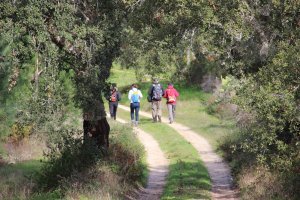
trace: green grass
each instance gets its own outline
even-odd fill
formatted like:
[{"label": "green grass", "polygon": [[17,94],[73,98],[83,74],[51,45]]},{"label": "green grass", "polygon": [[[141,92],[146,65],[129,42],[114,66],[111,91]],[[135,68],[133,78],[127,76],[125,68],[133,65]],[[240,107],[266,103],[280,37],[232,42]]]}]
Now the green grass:
[{"label": "green grass", "polygon": [[3,157],[5,153],[4,148],[3,149],[4,144],[3,141],[0,140],[0,158],[2,156]]},{"label": "green grass", "polygon": [[42,193],[36,193],[31,197],[28,199],[33,200],[59,200],[63,199],[63,197],[62,193],[59,189],[54,191]]},{"label": "green grass", "polygon": [[[63,179],[57,188],[48,189],[47,191],[39,190],[37,178],[40,173],[44,163],[36,159],[13,164],[5,164],[0,167],[0,199],[28,199],[32,200],[49,199],[100,199],[119,199],[134,187],[135,183],[146,184],[148,173],[143,146],[139,142],[128,125],[123,125],[110,121],[111,127],[110,137],[111,147],[109,153],[112,155],[107,158],[94,165],[87,166],[85,170],[79,172],[75,171],[71,177]],[[136,159],[133,164],[126,166],[127,162],[132,162],[132,158]],[[65,168],[62,170],[69,170]]]},{"label": "green grass", "polygon": [[[233,133],[234,129],[234,125],[232,121],[222,120],[214,116],[210,115],[205,112],[205,105],[200,101],[179,101],[176,110],[176,121],[185,125],[191,128],[192,130],[206,138],[215,150],[218,148],[219,141],[220,141],[226,136]],[[164,112],[164,116],[168,116],[166,112]]]},{"label": "green grass", "polygon": [[[194,131],[202,136],[209,141],[209,142],[216,151],[218,149],[219,141],[223,140],[224,137],[231,134],[235,131],[234,123],[229,120],[224,120],[211,115],[206,112],[207,102],[212,94],[206,93],[197,87],[184,85],[179,85],[175,84],[174,86],[180,94],[177,105],[176,112],[176,121],[191,128]],[[122,99],[121,104],[129,106],[129,101],[127,97],[129,89],[130,84],[136,82],[134,71],[132,70],[121,69],[119,65],[112,68],[112,75],[110,78],[111,81],[117,83],[120,87],[122,94]],[[144,97],[141,102],[141,110],[149,112],[151,111],[151,107],[147,100],[147,92],[152,83],[149,82],[138,83],[140,89]],[[163,105],[164,105],[162,109],[164,117],[168,117],[167,110],[165,103],[165,99],[163,99]],[[167,83],[168,82],[163,80],[161,83],[166,89]]]},{"label": "green grass", "polygon": [[147,182],[148,172],[146,161],[146,156],[144,147],[138,139],[132,132],[133,132],[132,127],[131,127],[127,124],[121,124],[112,120],[108,120],[109,123],[111,127],[110,138],[111,143],[120,144],[130,151],[135,155],[137,155],[141,156],[138,160],[139,163],[140,161],[140,166],[142,170],[142,172],[141,176],[138,181],[138,184],[146,185]]},{"label": "green grass", "polygon": [[0,198],[1,196],[5,199],[24,199],[28,198],[34,186],[34,179],[35,173],[39,171],[41,169],[42,163],[38,160],[29,160],[31,161],[26,161],[21,163],[5,165],[0,167]]},{"label": "green grass", "polygon": [[6,175],[13,173],[16,171],[22,171],[23,175],[25,176],[29,176],[40,170],[42,166],[42,162],[39,160],[28,160],[30,161],[26,161],[14,164],[6,165],[0,168],[0,172]]},{"label": "green grass", "polygon": [[[141,118],[140,127],[152,134],[159,143],[164,152],[166,152],[171,160],[170,173],[164,195],[162,199],[190,199],[195,197],[200,198],[207,198],[207,192],[210,187],[210,183],[208,175],[195,149],[175,132],[173,129],[167,127],[166,125],[158,124],[153,125],[150,119]],[[217,150],[219,143],[224,137],[234,133],[234,123],[228,120],[221,119],[207,113],[207,103],[212,94],[202,92],[199,88],[183,85],[174,84],[175,87],[180,94],[177,105],[176,112],[176,121],[191,128],[195,132],[207,139],[214,149]],[[123,99],[121,103],[128,106],[129,102],[127,98],[129,87],[123,79],[125,72],[127,80],[130,78],[130,83],[136,82],[135,81],[134,71],[118,70],[114,71],[114,77],[111,78],[118,84],[122,86],[121,91],[123,95]],[[146,99],[147,91],[151,84],[150,82],[137,83],[144,96],[143,100],[141,102],[141,110],[151,112],[151,107]],[[118,114],[120,117],[130,121],[130,113],[119,109]],[[163,100],[163,116],[167,118],[167,109],[165,104],[165,100]],[[161,81],[162,84],[166,89],[167,81]],[[198,190],[194,188],[197,184]]]},{"label": "green grass", "polygon": [[[162,199],[192,199],[197,198],[206,199],[210,199],[209,193],[211,186],[210,179],[207,171],[202,161],[200,160],[198,152],[182,137],[176,133],[176,131],[165,124],[153,124],[151,119],[140,117],[140,123],[139,127],[147,132],[153,136],[158,142],[163,151],[167,156],[170,161],[169,176],[168,174],[167,182]],[[125,119],[129,121],[129,112],[120,109],[118,112],[118,117]]]},{"label": "green grass", "polygon": [[122,88],[126,87],[136,82],[135,74],[134,70],[130,69],[122,69],[120,65],[114,63],[114,65],[112,69],[111,70],[109,80],[112,83],[117,83],[117,87]]}]

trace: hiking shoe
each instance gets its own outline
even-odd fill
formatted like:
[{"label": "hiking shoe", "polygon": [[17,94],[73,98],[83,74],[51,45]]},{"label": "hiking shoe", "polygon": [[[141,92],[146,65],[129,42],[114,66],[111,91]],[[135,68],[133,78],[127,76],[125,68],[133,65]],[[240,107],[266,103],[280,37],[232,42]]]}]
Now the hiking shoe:
[{"label": "hiking shoe", "polygon": [[153,121],[154,123],[158,121],[157,118],[157,117],[156,115],[153,119]]},{"label": "hiking shoe", "polygon": [[158,116],[158,122],[162,123],[160,122],[162,122],[161,117],[162,116]]}]

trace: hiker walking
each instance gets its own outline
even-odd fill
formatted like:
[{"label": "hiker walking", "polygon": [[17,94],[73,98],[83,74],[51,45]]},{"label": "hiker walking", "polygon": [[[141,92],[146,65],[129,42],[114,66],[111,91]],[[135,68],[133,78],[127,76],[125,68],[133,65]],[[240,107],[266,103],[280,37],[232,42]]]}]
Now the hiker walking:
[{"label": "hiker walking", "polygon": [[164,95],[163,97],[167,99],[167,105],[169,117],[169,122],[170,124],[173,123],[175,116],[176,103],[176,99],[179,95],[179,94],[175,88],[174,88],[172,83],[169,83],[167,88],[164,93]]},{"label": "hiker walking", "polygon": [[150,97],[149,99],[151,100],[152,114],[153,122],[161,122],[161,117],[162,113],[161,108],[161,101],[163,94],[164,96],[164,91],[162,87],[159,83],[158,79],[154,79],[152,84],[148,91],[148,96]]},{"label": "hiker walking", "polygon": [[132,124],[137,126],[139,121],[139,114],[140,104],[140,100],[143,96],[140,90],[138,89],[136,84],[132,84],[131,89],[128,94],[128,98],[130,101],[130,113]]},{"label": "hiker walking", "polygon": [[116,120],[116,115],[117,111],[118,103],[121,99],[121,95],[115,83],[113,83],[110,88],[109,94],[108,95],[106,99],[109,101],[109,109],[110,115],[112,119]]}]

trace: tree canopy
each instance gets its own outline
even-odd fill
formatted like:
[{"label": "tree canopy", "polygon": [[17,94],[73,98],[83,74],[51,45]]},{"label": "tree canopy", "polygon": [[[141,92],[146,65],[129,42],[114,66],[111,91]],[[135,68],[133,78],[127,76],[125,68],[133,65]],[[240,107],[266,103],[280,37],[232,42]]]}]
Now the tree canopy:
[{"label": "tree canopy", "polygon": [[35,129],[43,128],[49,122],[53,122],[52,127],[59,127],[66,118],[66,111],[76,105],[86,111],[92,112],[101,117],[105,116],[104,108],[102,104],[101,93],[106,85],[105,81],[109,76],[110,68],[115,57],[119,54],[120,40],[123,28],[122,24],[127,11],[128,4],[122,1],[104,1],[90,0],[86,1],[56,0],[43,2],[38,0],[23,0],[17,1],[5,0],[0,2],[0,52],[1,100],[2,108],[0,113],[2,121],[10,122],[2,126],[11,126],[14,122],[13,118],[17,117],[19,122],[23,121],[23,124],[34,124]]},{"label": "tree canopy", "polygon": [[259,0],[210,0],[206,1],[192,0],[150,0],[124,1],[118,0],[108,1],[86,0],[56,0],[44,2],[37,0],[23,0],[17,1],[5,0],[0,3],[0,49],[1,105],[0,117],[2,126],[10,126],[14,124],[14,118],[26,125],[40,130],[51,121],[55,128],[65,117],[66,111],[72,107],[74,103],[85,111],[90,111],[100,116],[105,116],[101,93],[106,89],[106,81],[109,76],[112,62],[117,59],[122,62],[123,66],[135,68],[141,79],[144,75],[159,76],[174,80],[178,80],[191,84],[197,83],[206,74],[212,74],[218,77],[231,75],[240,81],[235,88],[235,101],[243,111],[251,114],[251,121],[242,129],[248,137],[239,148],[251,152],[255,152],[260,160],[271,159],[272,155],[288,156],[291,151],[296,158],[299,147],[299,120],[300,72],[299,68],[300,36],[300,2],[295,0],[275,0],[271,1]]},{"label": "tree canopy", "polygon": [[193,84],[202,79],[203,75],[209,73],[218,76],[232,76],[239,81],[235,88],[234,102],[239,105],[240,112],[244,112],[251,116],[246,123],[237,122],[244,137],[234,145],[233,149],[238,153],[242,151],[254,155],[255,159],[260,162],[281,170],[295,169],[299,160],[300,118],[299,114],[300,74],[300,2],[293,0],[278,0],[270,1],[258,0],[226,1],[216,0],[202,1],[190,0],[186,1],[180,0],[170,1],[166,0],[160,1],[146,0],[141,2],[131,14],[127,38],[122,46],[122,52],[121,61],[128,66],[141,66],[144,73],[154,76],[166,72],[172,72],[167,76],[171,80],[182,80],[187,83]]}]

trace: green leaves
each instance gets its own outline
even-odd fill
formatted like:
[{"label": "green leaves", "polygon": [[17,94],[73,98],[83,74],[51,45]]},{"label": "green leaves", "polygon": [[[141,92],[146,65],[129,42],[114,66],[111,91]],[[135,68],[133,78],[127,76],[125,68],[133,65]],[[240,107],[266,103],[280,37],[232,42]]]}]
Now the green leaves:
[{"label": "green leaves", "polygon": [[[22,120],[35,125],[35,130],[46,132],[61,128],[66,117],[65,111],[76,104],[84,110],[93,110],[96,102],[101,104],[101,92],[106,86],[105,82],[109,75],[110,68],[113,60],[119,53],[122,24],[128,5],[121,1],[101,2],[93,0],[88,2],[78,1],[52,1],[42,2],[37,0],[25,1],[18,1],[12,4],[10,0],[5,0],[0,2],[0,25],[1,29],[0,38],[0,57],[6,62],[0,62],[0,74],[1,78],[0,91],[7,95],[1,97],[1,103],[10,102],[11,109],[18,110],[12,119],[17,121]],[[105,116],[104,107],[100,105],[98,115]],[[24,98],[18,95],[23,92]],[[9,109],[4,106],[4,110]]]},{"label": "green leaves", "polygon": [[[235,103],[239,106],[242,122],[238,121],[240,127],[241,135],[234,145],[236,154],[244,152],[247,157],[280,170],[291,169],[299,163],[299,135],[300,119],[299,115],[300,91],[300,54],[300,21],[299,10],[300,2],[292,0],[284,1],[277,0],[271,1],[238,1],[228,0],[200,1],[190,0],[186,1],[180,0],[171,1],[167,0],[160,1],[146,0],[134,9],[130,16],[128,36],[123,40],[121,61],[124,66],[135,68],[139,77],[156,76],[162,76],[168,71],[167,79],[178,80],[193,84],[200,84],[205,74],[212,74],[218,77],[232,75],[235,79]],[[235,156],[238,160],[240,155]]]}]

